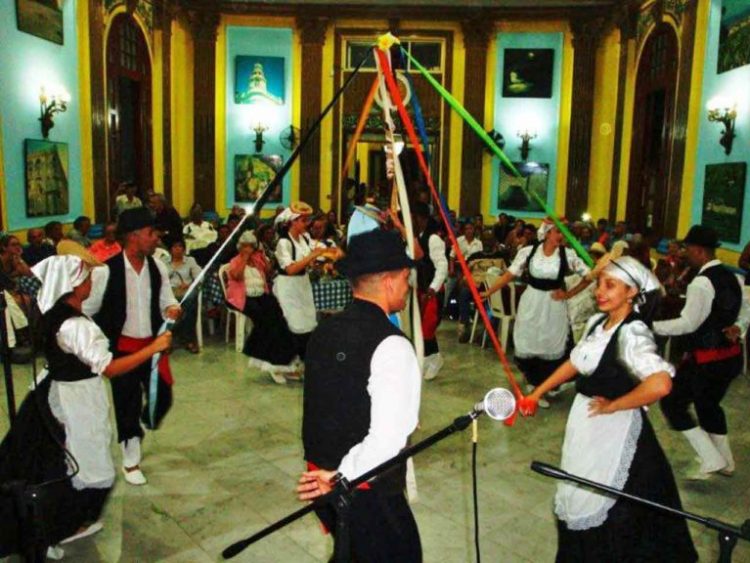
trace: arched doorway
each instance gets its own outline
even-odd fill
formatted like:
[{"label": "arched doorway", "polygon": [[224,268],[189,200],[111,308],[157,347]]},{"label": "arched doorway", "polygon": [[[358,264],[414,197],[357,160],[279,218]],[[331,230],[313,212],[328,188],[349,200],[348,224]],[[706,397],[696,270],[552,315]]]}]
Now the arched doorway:
[{"label": "arched doorway", "polygon": [[132,181],[136,183],[140,196],[152,188],[153,181],[152,166],[152,114],[151,64],[145,36],[131,14],[121,13],[114,17],[107,40],[107,64],[106,68],[107,86],[107,127],[108,147],[109,209],[113,208],[116,190],[123,181]]},{"label": "arched doorway", "polygon": [[637,73],[628,189],[626,221],[642,232],[648,228],[658,237],[675,234],[665,232],[672,150],[678,55],[677,37],[672,27],[663,22],[654,29],[644,46]]}]

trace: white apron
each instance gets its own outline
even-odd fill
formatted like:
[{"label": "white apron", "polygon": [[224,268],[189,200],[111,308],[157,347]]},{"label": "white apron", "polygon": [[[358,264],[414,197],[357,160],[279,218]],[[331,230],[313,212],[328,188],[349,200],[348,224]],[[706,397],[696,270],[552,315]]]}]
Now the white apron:
[{"label": "white apron", "polygon": [[278,275],[274,281],[273,292],[279,303],[291,332],[297,334],[305,334],[313,331],[317,325],[316,314],[311,283],[308,274],[293,276],[283,275]]}]

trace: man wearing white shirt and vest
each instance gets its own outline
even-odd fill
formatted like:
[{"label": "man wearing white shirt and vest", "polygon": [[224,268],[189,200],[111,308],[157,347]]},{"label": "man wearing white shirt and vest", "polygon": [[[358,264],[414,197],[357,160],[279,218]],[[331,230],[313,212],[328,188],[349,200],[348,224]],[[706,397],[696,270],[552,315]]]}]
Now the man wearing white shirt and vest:
[{"label": "man wearing white shirt and vest", "polygon": [[424,344],[424,355],[423,370],[425,379],[430,380],[437,376],[443,364],[443,360],[439,350],[436,332],[441,320],[444,298],[443,289],[448,273],[448,263],[445,243],[439,235],[435,220],[431,217],[429,206],[422,202],[416,202],[412,208],[412,213],[418,242],[423,252],[423,256],[417,263],[417,286],[421,317],[421,321]]},{"label": "man wearing white shirt and vest", "polygon": [[[351,481],[399,453],[418,423],[421,379],[417,358],[411,343],[389,320],[388,315],[404,309],[409,288],[409,271],[415,264],[405,253],[403,242],[395,232],[376,230],[352,237],[347,256],[338,262],[338,269],[348,277],[353,287],[354,301],[346,310],[321,322],[309,340],[304,387],[303,440],[308,469],[301,477],[298,491],[300,500],[312,500],[329,492],[339,477]],[[404,494],[406,468],[404,463],[364,486],[353,498],[349,518],[351,560],[359,562],[420,562],[422,557],[418,529]],[[328,530],[336,531],[336,514],[332,508],[326,507],[316,512]]]},{"label": "man wearing white shirt and vest", "polygon": [[[105,267],[92,271],[92,292],[83,305],[84,313],[93,318],[109,339],[111,351],[117,357],[133,353],[146,346],[154,339],[164,320],[176,320],[180,315],[181,309],[172,291],[166,266],[151,256],[158,243],[158,235],[154,229],[154,220],[147,208],[136,208],[123,211],[118,220],[118,233],[122,240],[123,252],[108,260]],[[147,482],[140,468],[141,456],[141,441],[144,435],[141,425],[141,418],[148,422],[151,363],[147,362],[134,370],[131,374],[111,380],[118,434],[123,453],[123,472],[127,482],[134,485],[142,485]],[[171,406],[171,388],[172,380],[166,356],[162,356],[159,367],[155,423],[155,428]]]},{"label": "man wearing white shirt and vest", "polygon": [[[740,284],[736,276],[715,257],[715,249],[720,246],[716,232],[708,226],[696,225],[691,228],[684,242],[687,248],[687,256],[691,266],[700,270],[687,289],[686,302],[678,318],[654,322],[653,332],[666,336],[689,335],[689,352],[678,367],[671,393],[661,401],[662,410],[672,428],[682,432],[700,458],[700,468],[688,476],[692,479],[705,479],[717,472],[730,477],[734,472],[735,464],[728,439],[726,418],[720,403],[733,379],[742,371],[741,349],[737,339],[737,333],[745,333],[750,315],[750,308],[744,300]],[[698,425],[688,410],[692,402],[697,415]]]}]

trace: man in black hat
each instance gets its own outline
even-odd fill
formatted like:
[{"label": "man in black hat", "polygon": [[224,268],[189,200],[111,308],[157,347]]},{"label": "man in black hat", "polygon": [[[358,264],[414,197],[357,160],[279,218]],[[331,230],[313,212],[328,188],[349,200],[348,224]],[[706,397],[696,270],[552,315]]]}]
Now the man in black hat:
[{"label": "man in black hat", "polygon": [[[389,320],[388,315],[404,309],[409,288],[409,271],[415,264],[406,254],[400,237],[393,231],[374,230],[351,238],[348,255],[338,263],[338,269],[348,277],[353,287],[354,301],[346,310],[321,322],[312,334],[308,344],[304,387],[303,440],[308,469],[301,477],[298,491],[300,500],[312,500],[330,491],[339,478],[352,480],[397,454],[406,444],[418,421],[421,376],[416,355],[410,341]],[[405,465],[401,465],[369,485],[353,498],[349,520],[352,560],[360,562],[389,561],[408,563],[421,561],[421,545],[415,520],[404,495]],[[329,530],[336,531],[336,513],[328,506],[316,513]]]},{"label": "man in black hat", "polygon": [[[151,213],[145,208],[135,208],[121,212],[117,228],[123,251],[108,260],[103,268],[96,268],[92,273],[92,288],[90,296],[83,304],[84,312],[95,320],[110,341],[110,347],[115,357],[127,355],[147,346],[156,336],[164,320],[176,320],[182,312],[172,291],[166,266],[152,257],[159,240]],[[123,453],[123,472],[127,482],[134,485],[143,485],[147,480],[140,469],[141,455],[141,443],[144,433],[140,423],[142,416],[148,423],[150,378],[151,368],[149,361],[126,375],[111,380],[118,434]],[[156,427],[171,405],[171,375],[164,355],[159,367],[155,423]],[[143,397],[145,392],[146,398],[145,407]]]},{"label": "man in black hat", "polygon": [[[737,341],[737,333],[745,332],[749,318],[748,305],[743,298],[742,288],[736,276],[715,257],[715,251],[720,245],[716,232],[709,227],[698,225],[692,227],[684,241],[690,265],[699,270],[697,275],[687,288],[686,302],[678,318],[654,322],[653,329],[656,334],[667,336],[687,335],[691,355],[678,366],[671,393],[661,401],[662,410],[672,428],[682,432],[700,458],[700,467],[687,476],[691,479],[706,479],[716,472],[729,476],[733,474],[735,465],[727,434],[726,418],[720,404],[731,382],[741,371],[742,362],[740,345]],[[688,410],[692,402],[698,419],[698,425]]]}]

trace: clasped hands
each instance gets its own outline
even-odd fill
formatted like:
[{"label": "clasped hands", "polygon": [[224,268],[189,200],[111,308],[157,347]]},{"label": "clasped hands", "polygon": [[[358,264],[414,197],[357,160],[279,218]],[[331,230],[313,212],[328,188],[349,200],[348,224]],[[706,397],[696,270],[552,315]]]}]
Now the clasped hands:
[{"label": "clasped hands", "polygon": [[[589,417],[605,414],[610,414],[616,412],[612,401],[603,397],[595,396],[590,401],[588,405]],[[538,407],[538,397],[534,394],[518,399],[518,411],[523,416],[534,416]]]}]

